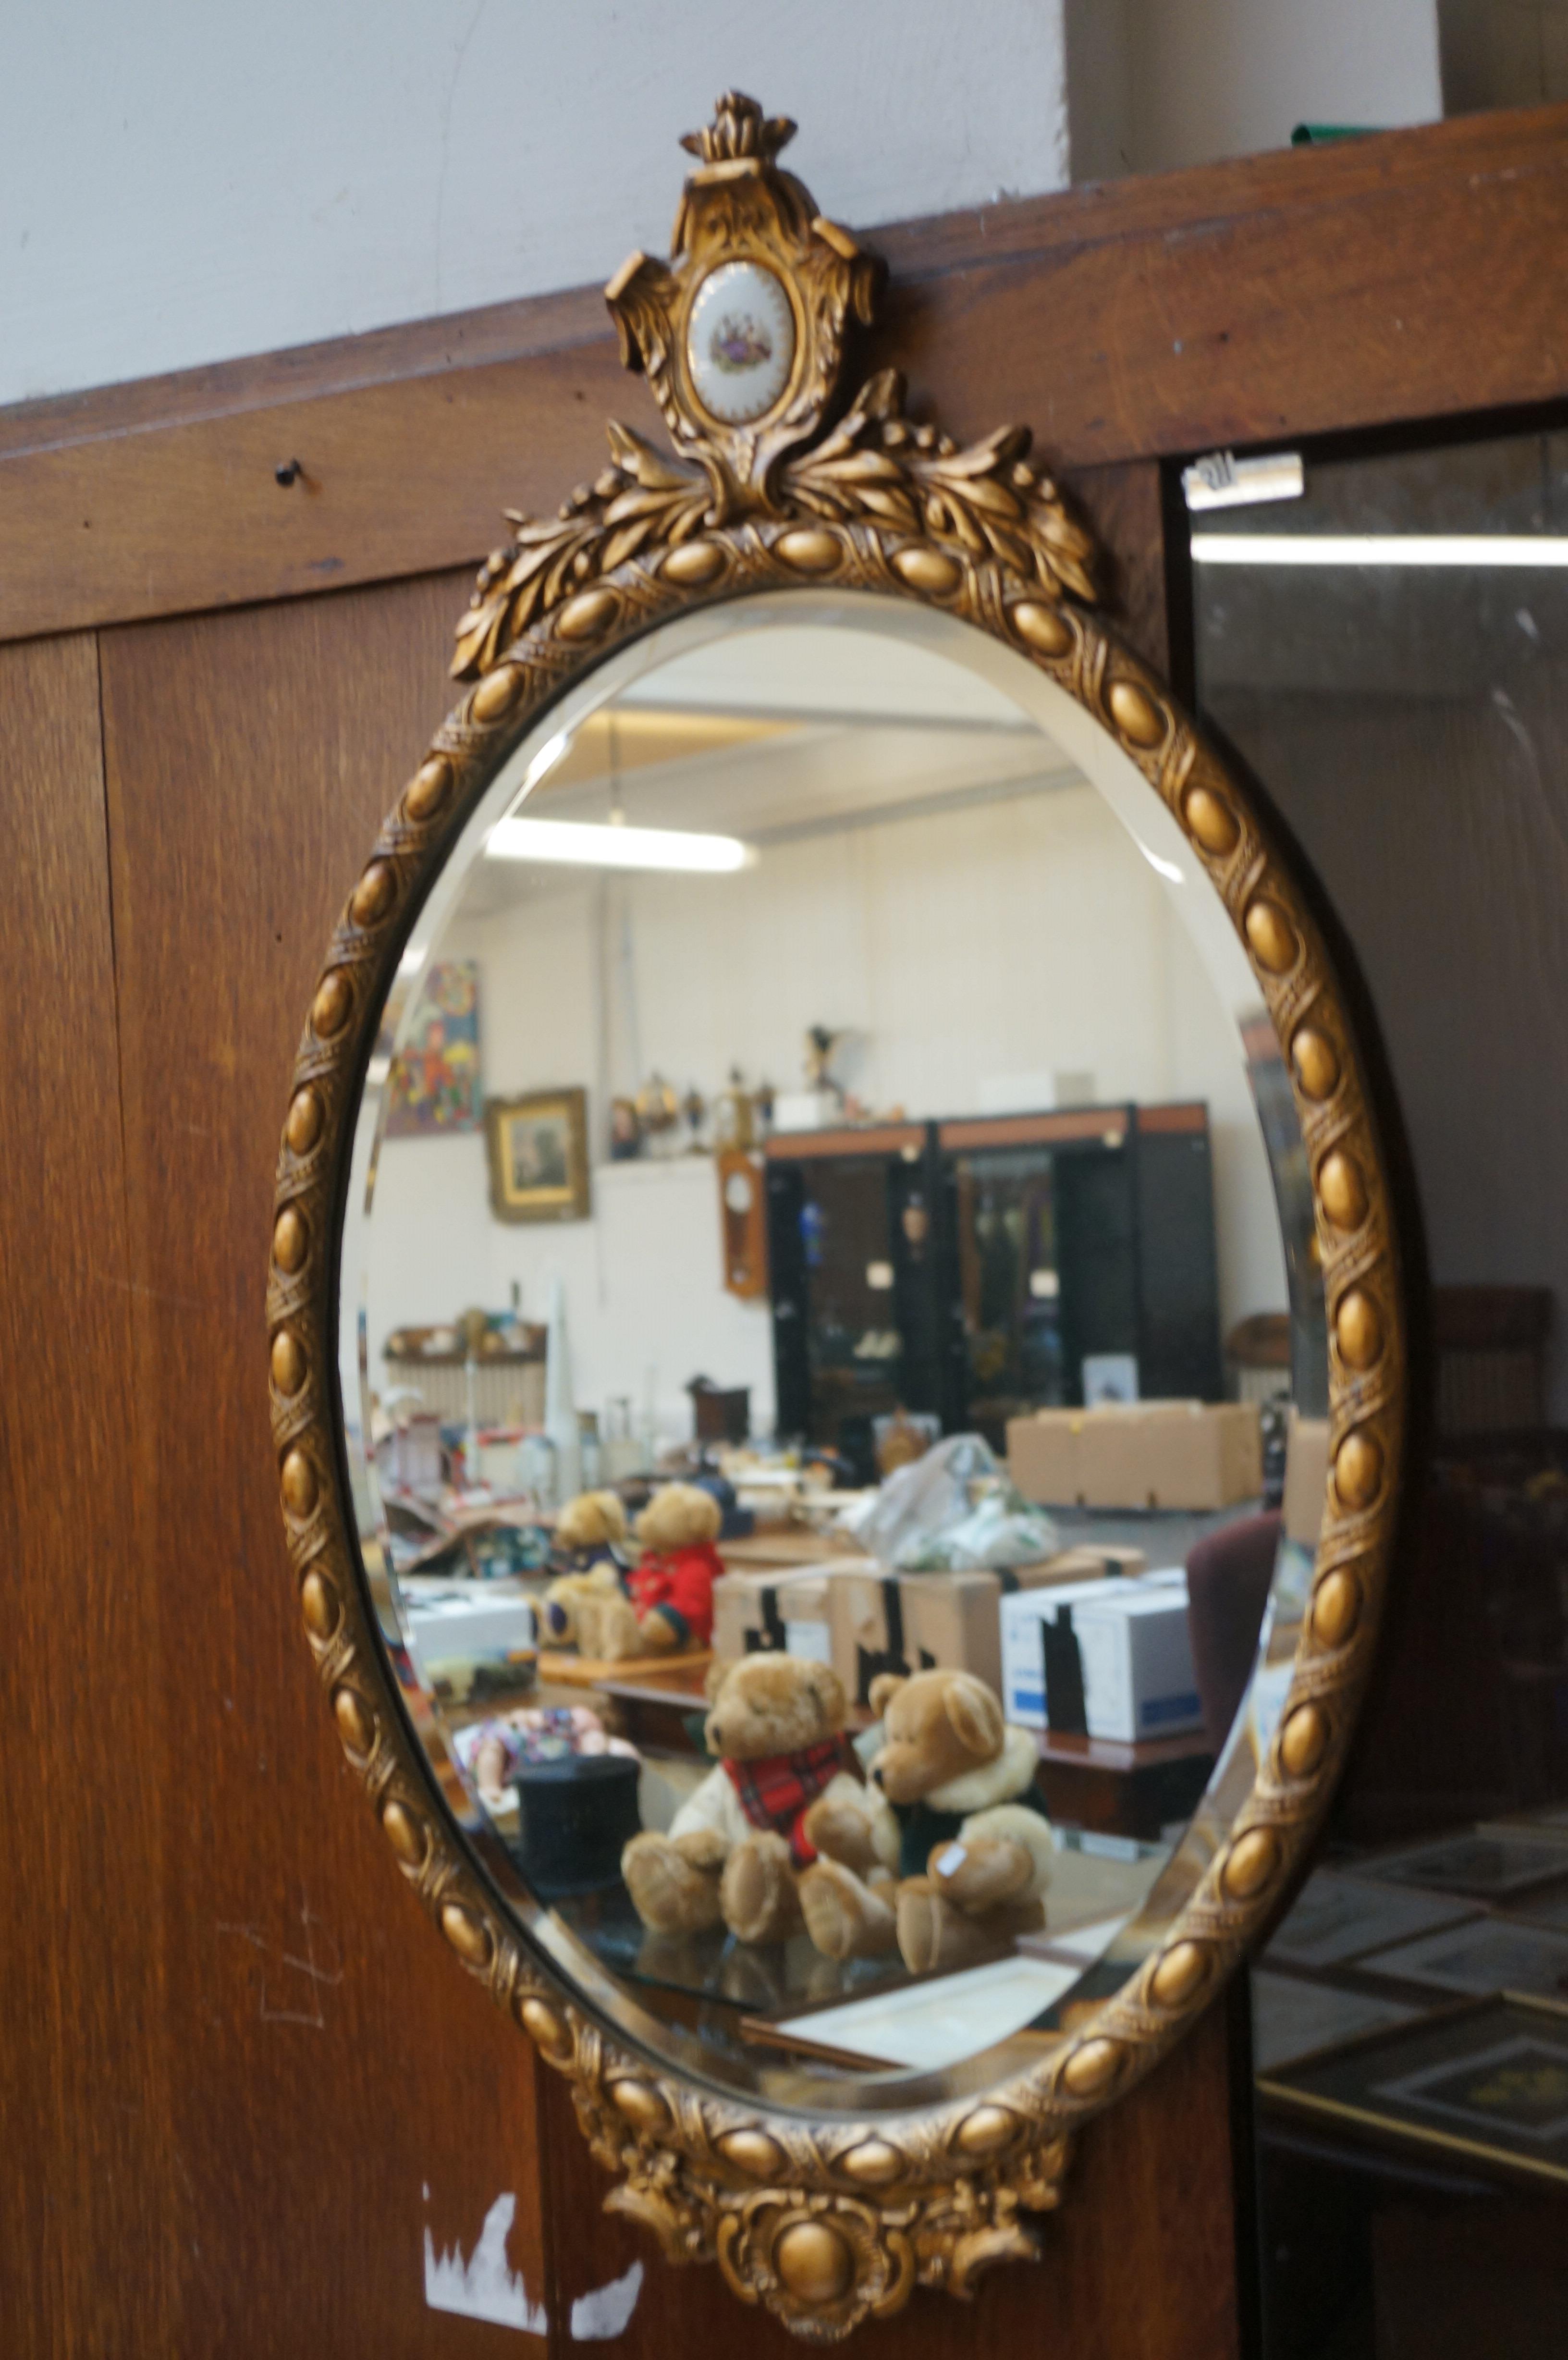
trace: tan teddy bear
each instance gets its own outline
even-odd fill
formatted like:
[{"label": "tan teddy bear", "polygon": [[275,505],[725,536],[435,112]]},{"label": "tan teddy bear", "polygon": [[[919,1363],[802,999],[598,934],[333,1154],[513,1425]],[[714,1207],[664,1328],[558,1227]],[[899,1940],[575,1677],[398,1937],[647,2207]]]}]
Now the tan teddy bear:
[{"label": "tan teddy bear", "polygon": [[626,1577],[626,1591],[580,1599],[577,1607],[578,1645],[583,1655],[612,1661],[708,1646],[712,1632],[712,1586],[724,1569],[714,1545],[724,1514],[714,1494],[697,1485],[673,1481],[656,1491],[637,1520],[636,1531],[643,1554]]},{"label": "tan teddy bear", "polygon": [[720,1762],[679,1810],[667,1835],[645,1831],[630,1840],[622,1856],[622,1876],[644,1925],[659,1934],[696,1931],[722,1922],[740,1941],[780,1942],[811,1920],[800,1874],[825,1841],[838,1844],[865,1872],[866,1911],[880,1914],[881,1949],[891,1949],[895,1937],[892,1869],[898,1854],[898,1827],[882,1794],[862,1783],[843,1728],[846,1710],[843,1687],[829,1666],[777,1653],[748,1655],[718,1677],[706,1728],[707,1745]]},{"label": "tan teddy bear", "polygon": [[[955,1969],[988,1955],[1010,1936],[1044,1924],[1043,1894],[1050,1881],[1053,1849],[1051,1827],[1035,1785],[1039,1751],[1029,1731],[1006,1725],[998,1699],[981,1680],[962,1672],[933,1670],[905,1678],[885,1674],[872,1683],[869,1701],[883,1719],[883,1743],[871,1765],[871,1779],[885,1797],[898,1827],[900,1881],[895,1901],[898,1949],[911,1972]],[[829,1858],[808,1872],[801,1896],[817,1947],[839,1959],[884,1947],[886,1896],[841,1859]]]},{"label": "tan teddy bear", "polygon": [[579,1494],[559,1511],[553,1535],[556,1555],[570,1559],[570,1568],[554,1579],[544,1592],[542,1621],[550,1642],[559,1648],[579,1644],[580,1606],[584,1600],[623,1598],[627,1530],[624,1506],[615,1491],[602,1490]]}]

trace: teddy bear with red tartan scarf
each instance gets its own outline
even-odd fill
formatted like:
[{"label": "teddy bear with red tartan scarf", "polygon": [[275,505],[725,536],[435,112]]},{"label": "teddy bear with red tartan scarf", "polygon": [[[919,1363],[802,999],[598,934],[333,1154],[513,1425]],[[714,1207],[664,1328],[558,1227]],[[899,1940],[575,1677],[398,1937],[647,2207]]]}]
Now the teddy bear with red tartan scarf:
[{"label": "teddy bear with red tartan scarf", "polygon": [[746,1656],[720,1675],[705,1730],[708,1749],[720,1757],[717,1765],[678,1812],[667,1835],[644,1830],[629,1841],[622,1856],[622,1874],[642,1922],[656,1933],[695,1931],[722,1923],[742,1942],[779,1942],[811,1924],[802,1902],[801,1877],[829,1847],[858,1874],[871,1907],[886,1910],[886,1948],[895,1939],[893,1900],[899,1831],[884,1795],[866,1785],[843,1729],[847,1709],[841,1682],[828,1666],[764,1651]]}]

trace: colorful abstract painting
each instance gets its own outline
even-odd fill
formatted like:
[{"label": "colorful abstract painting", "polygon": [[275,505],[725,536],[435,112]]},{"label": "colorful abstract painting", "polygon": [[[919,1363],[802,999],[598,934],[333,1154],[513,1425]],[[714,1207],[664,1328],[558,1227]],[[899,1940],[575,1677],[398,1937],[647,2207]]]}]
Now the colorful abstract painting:
[{"label": "colorful abstract painting", "polygon": [[[402,1047],[392,1061],[388,1080],[387,1137],[435,1136],[479,1130],[483,1124],[479,1032],[479,973],[476,960],[437,961],[430,968]],[[395,1033],[398,1012],[389,1005],[387,1031]]]}]

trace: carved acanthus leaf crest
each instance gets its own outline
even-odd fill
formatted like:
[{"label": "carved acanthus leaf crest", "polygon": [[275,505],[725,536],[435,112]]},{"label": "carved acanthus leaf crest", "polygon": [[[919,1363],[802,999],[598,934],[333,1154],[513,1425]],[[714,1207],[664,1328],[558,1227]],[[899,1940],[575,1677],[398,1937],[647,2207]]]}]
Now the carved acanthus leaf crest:
[{"label": "carved acanthus leaf crest", "polygon": [[522,633],[568,596],[655,547],[661,552],[741,513],[784,520],[811,516],[936,543],[977,564],[987,561],[1051,597],[1095,602],[1095,541],[1071,511],[1053,480],[1026,457],[1031,438],[1028,427],[1003,427],[968,448],[904,415],[904,380],[888,369],[868,380],[847,415],[813,451],[783,465],[776,492],[767,485],[744,489],[719,480],[714,466],[659,451],[623,423],[608,427],[613,463],[591,486],[578,487],[553,520],[537,521],[510,513],[515,542],[487,559],[457,635],[456,677],[475,678],[493,666]]},{"label": "carved acanthus leaf crest", "polygon": [[1096,598],[1094,536],[1071,514],[1052,479],[1027,461],[1031,432],[1025,426],[1001,428],[965,450],[929,425],[915,425],[904,416],[904,381],[898,371],[886,370],[867,382],[848,415],[814,451],[785,468],[785,487],[795,505],[834,521],[866,519],[935,541],[977,562],[987,559],[1053,596],[1067,594],[1092,604]]}]

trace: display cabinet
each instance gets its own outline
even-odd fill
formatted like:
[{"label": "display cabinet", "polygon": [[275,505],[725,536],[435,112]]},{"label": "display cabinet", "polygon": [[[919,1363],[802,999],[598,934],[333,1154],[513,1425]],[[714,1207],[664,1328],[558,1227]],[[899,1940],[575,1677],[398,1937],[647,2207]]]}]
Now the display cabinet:
[{"label": "display cabinet", "polygon": [[876,1422],[898,1409],[936,1415],[947,1433],[973,1426],[1003,1449],[1007,1419],[1038,1407],[1079,1404],[1096,1389],[1126,1397],[1219,1399],[1223,1392],[1210,1130],[1206,1107],[1192,1102],[1142,1107],[1127,1104],[779,1136],[767,1145],[768,1241],[779,1432],[831,1447],[868,1480],[875,1469]]},{"label": "display cabinet", "polygon": [[863,1480],[874,1480],[876,1422],[902,1409],[937,1415],[948,1426],[956,1405],[943,1348],[944,1258],[933,1216],[938,1189],[932,1126],[909,1123],[777,1136],[768,1142],[766,1165],[778,1431],[831,1447]]},{"label": "display cabinet", "polygon": [[1098,1372],[1104,1391],[1129,1397],[1218,1399],[1222,1387],[1211,1146],[1207,1109],[1198,1102],[1139,1108],[1130,1105],[941,1122],[935,1127],[944,1252],[937,1261],[950,1285],[945,1304],[948,1415],[1003,1448],[1007,1419],[1038,1407],[1082,1404]]}]

